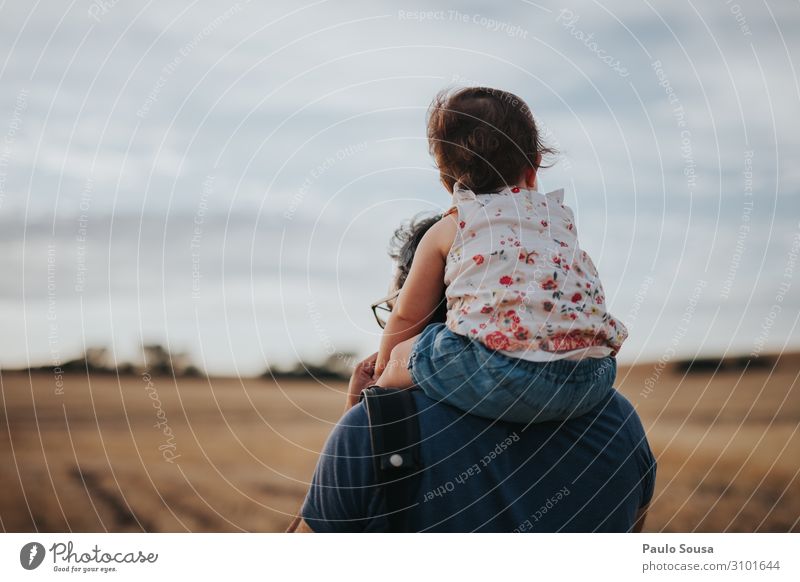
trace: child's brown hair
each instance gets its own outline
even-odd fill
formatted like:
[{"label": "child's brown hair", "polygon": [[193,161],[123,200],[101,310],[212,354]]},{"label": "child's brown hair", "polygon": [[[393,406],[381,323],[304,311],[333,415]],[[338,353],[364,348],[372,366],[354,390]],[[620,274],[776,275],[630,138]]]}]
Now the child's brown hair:
[{"label": "child's brown hair", "polygon": [[439,169],[442,183],[451,193],[456,182],[476,193],[492,192],[516,183],[529,167],[538,168],[541,164],[541,154],[555,154],[554,150],[544,145],[530,110],[523,100],[511,93],[486,87],[471,87],[455,90],[444,90],[435,97],[429,109],[427,132],[430,151]]}]

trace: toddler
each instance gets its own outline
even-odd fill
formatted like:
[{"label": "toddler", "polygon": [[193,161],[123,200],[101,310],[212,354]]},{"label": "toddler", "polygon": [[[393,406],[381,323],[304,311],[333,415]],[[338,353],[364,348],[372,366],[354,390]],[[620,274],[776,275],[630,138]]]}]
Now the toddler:
[{"label": "toddler", "polygon": [[[452,207],[424,235],[417,248],[410,269],[386,325],[374,367],[377,386],[400,388],[419,386],[428,396],[482,417],[520,422],[561,420],[583,414],[598,404],[611,390],[616,374],[616,355],[628,332],[606,309],[603,288],[592,260],[579,246],[572,211],[563,204],[563,189],[543,194],[538,192],[537,175],[544,154],[554,153],[543,145],[528,105],[511,93],[477,86],[439,94],[429,109],[428,141],[443,184],[452,195]],[[428,323],[444,293],[447,301],[446,323]]]}]

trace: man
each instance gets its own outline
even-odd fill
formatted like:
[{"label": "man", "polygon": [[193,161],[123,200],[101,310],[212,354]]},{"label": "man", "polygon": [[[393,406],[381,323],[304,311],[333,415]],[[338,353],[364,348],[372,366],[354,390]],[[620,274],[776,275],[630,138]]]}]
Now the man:
[{"label": "man", "polygon": [[[498,422],[473,416],[427,398],[420,390],[413,391],[418,412],[423,468],[407,519],[413,531],[486,532],[612,532],[641,531],[654,486],[656,465],[639,419],[629,402],[616,391],[588,414],[567,421],[526,425]],[[323,450],[304,503],[297,532],[385,532],[388,524],[384,498],[374,471],[367,413],[363,402],[349,409],[333,430]],[[370,384],[372,357],[357,365],[350,387],[359,391]]]}]

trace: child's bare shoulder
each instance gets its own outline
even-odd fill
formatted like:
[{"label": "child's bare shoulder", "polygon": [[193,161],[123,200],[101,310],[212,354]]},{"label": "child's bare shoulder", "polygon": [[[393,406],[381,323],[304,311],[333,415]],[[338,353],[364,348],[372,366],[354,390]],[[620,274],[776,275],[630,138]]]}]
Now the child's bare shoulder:
[{"label": "child's bare shoulder", "polygon": [[457,219],[454,214],[446,214],[428,230],[423,237],[422,242],[439,250],[443,256],[448,253],[453,243],[458,228]]}]

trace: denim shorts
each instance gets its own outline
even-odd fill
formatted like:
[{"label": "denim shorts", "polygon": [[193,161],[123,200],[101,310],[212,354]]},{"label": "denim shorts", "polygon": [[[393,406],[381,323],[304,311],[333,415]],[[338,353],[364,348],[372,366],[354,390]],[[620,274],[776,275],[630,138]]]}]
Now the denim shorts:
[{"label": "denim shorts", "polygon": [[415,383],[431,398],[447,403],[468,413],[487,418],[526,423],[562,420],[579,416],[591,410],[605,398],[613,387],[616,375],[616,361],[613,357],[537,362],[511,357],[489,349],[481,343],[453,332],[442,323],[435,323],[427,326],[413,345],[408,364],[410,374]]}]

